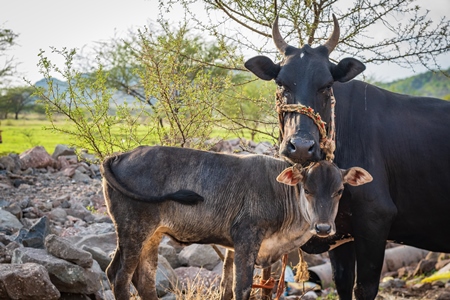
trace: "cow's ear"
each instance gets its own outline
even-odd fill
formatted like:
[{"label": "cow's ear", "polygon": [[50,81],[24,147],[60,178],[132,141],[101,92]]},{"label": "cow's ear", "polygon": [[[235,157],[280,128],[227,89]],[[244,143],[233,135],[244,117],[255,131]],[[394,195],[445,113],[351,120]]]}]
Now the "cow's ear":
[{"label": "cow's ear", "polygon": [[344,58],[344,59],[340,61],[337,65],[332,68],[332,72],[333,78],[336,81],[342,82],[346,82],[352,79],[358,75],[366,69],[364,68],[366,68],[364,64],[358,60],[353,58]]},{"label": "cow's ear", "polygon": [[281,183],[283,183],[287,185],[294,186],[296,185],[302,180],[303,176],[301,170],[299,170],[296,166],[292,166],[292,167],[287,168],[280,173],[277,177],[276,180]]},{"label": "cow's ear", "polygon": [[370,182],[374,179],[373,178],[369,172],[362,168],[358,167],[353,167],[347,170],[342,170],[344,183],[347,183],[353,186],[357,186],[365,184]]},{"label": "cow's ear", "polygon": [[280,70],[280,65],[275,63],[269,58],[265,56],[257,56],[252,58],[245,62],[244,66],[258,77],[261,79],[269,81],[277,77]]}]

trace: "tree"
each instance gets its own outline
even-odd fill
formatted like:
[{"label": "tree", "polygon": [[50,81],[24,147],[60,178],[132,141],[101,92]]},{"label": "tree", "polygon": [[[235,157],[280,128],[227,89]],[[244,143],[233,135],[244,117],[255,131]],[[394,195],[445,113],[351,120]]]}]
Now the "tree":
[{"label": "tree", "polygon": [[7,118],[8,113],[14,113],[16,121],[18,119],[18,115],[25,110],[30,109],[34,101],[33,93],[34,89],[28,86],[20,86],[18,87],[8,88],[3,95],[0,95],[0,110],[3,114],[3,118]]},{"label": "tree", "polygon": [[[165,10],[169,10],[178,2],[185,8],[192,20],[196,22],[199,29],[221,36],[225,35],[245,48],[255,52],[275,53],[275,49],[270,40],[271,26],[276,16],[280,16],[280,24],[287,42],[293,45],[314,44],[320,44],[332,29],[333,24],[331,14],[334,13],[338,18],[341,29],[340,41],[337,48],[334,52],[347,56],[353,56],[367,63],[380,64],[384,62],[392,62],[404,67],[410,67],[417,64],[421,64],[429,69],[440,69],[436,62],[436,56],[448,52],[450,45],[449,22],[445,17],[435,22],[429,19],[427,10],[423,14],[420,7],[414,4],[414,0],[392,0],[354,1],[352,5],[347,5],[337,0],[308,0],[304,1],[290,0],[259,1],[249,0],[203,0],[204,6],[208,13],[208,17],[196,15],[194,10],[189,10],[189,5],[196,1],[187,0],[175,1],[160,1],[160,6]],[[378,26],[382,26],[390,33],[380,38],[369,38],[375,34]],[[267,37],[263,44],[254,41]],[[226,26],[226,31],[220,30],[221,26]],[[213,15],[218,19],[211,19]]]},{"label": "tree", "polygon": [[18,34],[16,34],[12,31],[10,29],[0,28],[0,57],[5,57],[5,61],[3,66],[1,67],[0,68],[0,86],[3,85],[3,78],[12,74],[14,67],[14,62],[12,58],[7,58],[5,52],[10,48],[15,45],[15,42],[18,36]]},{"label": "tree", "polygon": [[[226,126],[228,101],[231,96],[240,95],[241,83],[248,75],[242,76],[224,65],[226,53],[222,49],[222,44],[213,42],[205,42],[198,36],[191,34],[185,22],[178,29],[172,30],[165,26],[162,34],[147,29],[139,31],[132,44],[124,45],[129,49],[122,54],[122,46],[119,47],[118,56],[111,60],[119,63],[108,68],[99,59],[96,66],[91,66],[89,73],[82,72],[75,67],[77,54],[75,50],[52,50],[63,56],[65,63],[64,69],[54,65],[46,56],[44,51],[40,53],[39,69],[47,82],[49,89],[37,88],[35,93],[46,107],[46,113],[52,124],[51,129],[73,136],[73,146],[84,148],[102,157],[117,151],[126,151],[143,144],[155,144],[197,148],[207,148],[205,141],[211,137],[213,130],[220,126]],[[135,89],[134,98],[123,101],[116,92],[124,87]],[[56,73],[62,76],[66,84],[63,88],[55,84],[51,74]],[[56,121],[62,117],[72,125],[67,128]],[[121,59],[122,55],[132,60]]]},{"label": "tree", "polygon": [[[160,28],[153,27],[137,33],[130,31],[125,39],[114,38],[108,41],[99,43],[93,50],[109,73],[107,85],[148,104],[153,111],[157,111],[162,102],[157,103],[156,100],[169,99],[159,95],[168,95],[155,90],[165,86],[159,82],[172,82],[164,88],[174,87],[178,84],[180,90],[186,90],[186,86],[196,86],[198,91],[199,77],[208,77],[211,97],[215,97],[216,102],[212,111],[214,118],[221,118],[220,123],[215,120],[216,125],[237,136],[248,136],[248,132],[252,133],[252,138],[258,133],[275,140],[274,130],[276,122],[272,106],[265,96],[273,97],[273,91],[262,89],[264,96],[258,94],[256,98],[248,97],[249,88],[244,84],[252,80],[242,65],[243,58],[233,44],[214,38],[207,39],[204,35],[195,34],[187,27],[187,23],[180,22],[179,27],[174,30],[167,22],[160,20]],[[158,128],[164,131],[164,126],[173,126],[170,121],[177,120],[179,116],[177,108],[170,113],[158,114],[159,120]],[[170,102],[181,104],[189,103],[188,97],[178,90],[169,92],[172,95],[178,95]],[[85,60],[86,71],[92,70],[88,59]],[[228,97],[225,106],[220,103],[222,97]],[[264,85],[260,82],[254,82],[251,86]],[[172,75],[165,74],[165,70],[172,70]],[[213,96],[212,89],[221,92]],[[213,99],[207,100],[210,104],[214,103]],[[200,108],[199,104],[193,106]],[[179,132],[182,136],[186,134]]]}]

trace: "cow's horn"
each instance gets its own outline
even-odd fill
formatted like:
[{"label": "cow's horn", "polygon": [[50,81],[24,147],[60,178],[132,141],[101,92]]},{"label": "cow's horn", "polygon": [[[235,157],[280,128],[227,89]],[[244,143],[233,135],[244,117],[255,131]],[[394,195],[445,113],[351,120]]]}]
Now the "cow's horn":
[{"label": "cow's horn", "polygon": [[329,38],[325,43],[324,45],[328,50],[329,55],[334,49],[338,43],[340,35],[340,28],[338,22],[338,21],[334,14],[332,15],[334,24],[334,28],[333,32]]},{"label": "cow's horn", "polygon": [[278,23],[278,17],[277,15],[273,24],[272,31],[272,38],[276,46],[280,53],[280,54],[284,55],[287,47],[289,46],[284,40],[281,35],[279,30]]}]

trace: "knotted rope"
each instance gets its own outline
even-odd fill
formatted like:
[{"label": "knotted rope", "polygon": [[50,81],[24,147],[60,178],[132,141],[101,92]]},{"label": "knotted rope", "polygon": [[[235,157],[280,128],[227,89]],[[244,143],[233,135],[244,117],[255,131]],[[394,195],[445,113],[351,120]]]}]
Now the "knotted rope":
[{"label": "knotted rope", "polygon": [[331,103],[331,119],[327,135],[326,123],[322,119],[319,113],[314,112],[313,108],[300,104],[287,104],[283,103],[282,98],[282,94],[278,92],[276,94],[276,108],[278,115],[280,130],[280,138],[283,139],[284,137],[284,113],[289,112],[296,112],[307,116],[312,119],[314,123],[317,127],[319,131],[320,137],[320,147],[326,155],[326,159],[333,162],[334,156],[334,152],[336,148],[335,139],[335,105],[336,101],[333,93],[333,89],[331,87],[329,96]]}]

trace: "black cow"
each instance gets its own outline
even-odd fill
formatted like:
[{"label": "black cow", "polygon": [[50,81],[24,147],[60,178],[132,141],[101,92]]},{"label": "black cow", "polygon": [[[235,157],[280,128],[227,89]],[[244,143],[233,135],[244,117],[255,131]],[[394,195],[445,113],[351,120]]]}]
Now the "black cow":
[{"label": "black cow", "polygon": [[102,165],[104,192],[109,212],[116,227],[118,242],[114,257],[106,272],[116,298],[120,300],[129,299],[129,286],[132,281],[142,299],[157,299],[155,284],[158,246],[164,234],[182,243],[218,244],[234,250],[234,287],[230,288],[230,273],[233,268],[224,263],[222,299],[229,300],[233,293],[236,300],[249,299],[255,264],[264,267],[269,266],[285,254],[299,247],[315,234],[325,237],[335,232],[334,222],[344,183],[360,185],[372,180],[372,176],[358,166],[344,171],[327,161],[316,163],[302,170],[291,166],[285,161],[262,155],[236,156],[189,149],[165,147],[139,147],[132,151],[106,159]]},{"label": "black cow", "polygon": [[341,167],[352,165],[362,166],[374,176],[374,182],[359,189],[346,188],[340,203],[336,221],[337,233],[334,237],[325,239],[312,239],[302,248],[308,252],[323,252],[337,238],[349,235],[354,236],[354,241],[330,251],[334,279],[340,299],[351,299],[355,280],[355,261],[357,262],[355,295],[357,299],[374,299],[377,294],[386,241],[392,241],[438,252],[450,252],[450,211],[450,103],[439,99],[404,95],[390,92],[364,82],[352,79],[366,68],[362,63],[353,58],[345,58],[336,64],[329,61],[329,55],[339,41],[339,24],[334,16],[334,31],[326,43],[315,48],[305,45],[299,48],[288,45],[281,37],[276,20],[273,27],[273,39],[283,58],[280,63],[273,63],[268,57],[258,56],[246,61],[246,67],[261,79],[268,80],[274,79],[277,85],[277,95],[279,103],[282,138],[280,154],[298,164],[323,159],[326,153],[320,147],[319,127],[310,118],[291,110],[286,110],[287,104],[302,104],[311,112],[319,114],[326,123],[325,129],[329,132],[332,121],[332,103],[335,98],[336,151],[334,161]]}]

